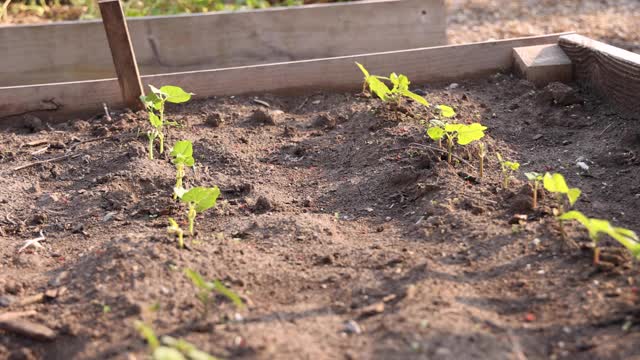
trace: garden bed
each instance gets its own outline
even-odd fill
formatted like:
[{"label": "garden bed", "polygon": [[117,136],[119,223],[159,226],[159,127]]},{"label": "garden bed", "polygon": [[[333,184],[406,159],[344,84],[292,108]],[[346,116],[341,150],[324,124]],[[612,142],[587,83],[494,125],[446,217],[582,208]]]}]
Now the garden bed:
[{"label": "garden bed", "polygon": [[[166,158],[147,159],[144,114],[122,113],[50,125],[29,121],[26,129],[4,129],[0,134],[2,176],[0,190],[0,295],[10,311],[36,310],[33,320],[55,331],[54,342],[40,342],[7,332],[0,339],[0,355],[33,358],[125,358],[128,353],[142,358],[148,349],[132,323],[142,319],[159,333],[185,338],[203,350],[223,358],[419,358],[442,359],[485,358],[602,358],[621,359],[639,356],[637,266],[617,252],[618,244],[602,241],[607,264],[595,268],[584,230],[568,224],[569,241],[562,240],[550,211],[551,199],[544,198],[538,210],[530,210],[531,191],[521,175],[503,190],[495,151],[520,162],[524,171],[559,171],[584,192],[576,208],[632,229],[640,230],[640,221],[632,214],[640,205],[637,153],[640,149],[638,125],[597,96],[578,89],[538,89],[507,74],[497,74],[477,81],[421,87],[430,103],[453,105],[461,121],[478,120],[488,127],[486,174],[479,180],[476,167],[462,162],[451,166],[427,138],[419,120],[431,116],[413,103],[404,108],[400,123],[379,100],[352,93],[318,93],[293,97],[260,95],[270,108],[250,97],[220,97],[171,108],[170,117],[185,126],[169,131],[168,144],[184,138],[193,141],[198,171],[187,175],[187,185],[219,186],[223,193],[215,210],[198,217],[197,237],[185,239],[189,249],[180,250],[166,231],[167,217],[181,218],[184,210],[170,198],[176,170]],[[208,315],[203,317],[195,288],[182,272],[189,267],[209,279],[219,279],[243,298],[247,308],[239,310],[220,297]],[[17,253],[24,240],[36,237],[41,229],[45,233],[44,249],[33,248]],[[50,296],[33,304],[19,303],[48,289]],[[68,157],[16,170],[32,161]],[[590,166],[588,172],[576,166],[578,160]],[[270,111],[270,117],[255,116],[255,111]]]}]

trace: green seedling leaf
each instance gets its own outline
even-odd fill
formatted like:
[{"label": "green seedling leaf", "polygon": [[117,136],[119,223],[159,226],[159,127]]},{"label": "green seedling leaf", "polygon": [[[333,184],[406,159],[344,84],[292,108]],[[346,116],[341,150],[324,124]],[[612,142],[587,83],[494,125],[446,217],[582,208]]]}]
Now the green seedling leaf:
[{"label": "green seedling leaf", "polygon": [[366,82],[370,76],[369,72],[367,71],[363,65],[357,62],[354,63],[357,65],[364,75],[364,81]]},{"label": "green seedling leaf", "polygon": [[539,173],[535,172],[527,172],[526,174],[525,172],[525,177],[530,181],[542,181],[543,179],[543,175]]},{"label": "green seedling leaf", "polygon": [[211,284],[204,280],[204,278],[197,272],[188,268],[184,270],[185,274],[198,289],[202,291],[210,291],[214,288],[211,285]]},{"label": "green seedling leaf", "polygon": [[188,356],[189,359],[194,360],[216,360],[218,359],[196,348],[196,346],[188,342],[183,339],[176,339],[172,337],[168,336],[162,336],[162,343],[173,348],[178,350],[184,354]]},{"label": "green seedling leaf", "polygon": [[192,188],[185,193],[181,196],[178,196],[185,202],[191,203],[195,205],[195,210],[200,213],[209,209],[215,206],[217,199],[220,195],[220,191],[217,186],[212,188],[198,187]]},{"label": "green seedling leaf", "polygon": [[520,166],[520,163],[517,162],[505,161],[504,164],[508,169],[512,171],[516,171],[519,170]]},{"label": "green seedling leaf", "polygon": [[159,91],[166,96],[166,101],[172,103],[182,103],[186,102],[190,100],[193,94],[185,92],[182,88],[175,86],[170,86],[162,86]]},{"label": "green seedling leaf", "polygon": [[428,127],[427,134],[432,140],[436,141],[440,140],[444,136],[445,132],[441,127],[433,126],[429,128]]},{"label": "green seedling leaf", "polygon": [[517,162],[505,160],[500,153],[496,153],[496,156],[500,164],[501,170],[503,174],[503,186],[506,190],[509,186],[509,182],[513,172],[515,172],[520,169],[520,164]]},{"label": "green seedling leaf", "polygon": [[193,155],[193,146],[191,141],[185,140],[177,141],[170,154],[171,155],[173,164],[182,164],[188,166],[193,166],[195,162]]},{"label": "green seedling leaf", "polygon": [[428,101],[421,96],[412,92],[408,90],[406,90],[402,92],[402,96],[403,95],[427,107],[431,106],[430,105]]},{"label": "green seedling leaf", "polygon": [[234,292],[228,288],[224,286],[221,281],[217,280],[216,279],[213,283],[215,291],[216,291],[224,296],[230,300],[238,309],[243,309],[244,305],[240,297]]},{"label": "green seedling leaf", "polygon": [[173,348],[164,346],[160,346],[153,351],[152,358],[154,360],[187,360],[179,350]]},{"label": "green seedling leaf", "polygon": [[560,193],[564,194],[568,193],[569,189],[564,178],[561,174],[557,173],[553,174],[546,173],[544,176],[543,181],[544,188],[548,191],[554,193]]},{"label": "green seedling leaf", "polygon": [[454,109],[446,105],[439,105],[438,104],[437,109],[440,110],[440,115],[446,118],[451,118],[456,116]]},{"label": "green seedling leaf", "polygon": [[580,196],[581,194],[581,190],[577,188],[570,188],[568,192],[567,191],[567,195],[570,205],[573,206]]},{"label": "green seedling leaf", "polygon": [[162,127],[163,124],[161,119],[154,113],[153,112],[149,112],[149,120],[151,124],[154,128],[158,128]]},{"label": "green seedling leaf", "polygon": [[134,326],[135,328],[146,341],[150,349],[153,351],[158,348],[160,344],[152,328],[140,321],[135,321]]},{"label": "green seedling leaf", "polygon": [[457,131],[458,133],[458,144],[462,145],[466,145],[475,141],[479,140],[485,136],[484,131],[488,128],[478,123],[473,123],[469,125],[465,125]]},{"label": "green seedling leaf", "polygon": [[577,188],[569,188],[565,180],[564,176],[558,173],[551,174],[545,173],[543,180],[544,187],[548,192],[556,193],[565,194],[567,197],[571,206],[573,206],[580,196],[581,194],[581,190]]}]

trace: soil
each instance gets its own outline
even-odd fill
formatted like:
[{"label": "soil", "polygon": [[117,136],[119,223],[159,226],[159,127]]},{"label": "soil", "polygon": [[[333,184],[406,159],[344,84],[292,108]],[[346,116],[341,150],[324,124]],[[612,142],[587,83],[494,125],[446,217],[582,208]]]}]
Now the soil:
[{"label": "soil", "polygon": [[[152,161],[146,157],[145,114],[125,112],[56,124],[33,120],[27,128],[4,128],[0,133],[0,296],[3,312],[36,310],[30,319],[55,331],[54,341],[40,341],[8,331],[0,335],[0,359],[69,359],[144,358],[148,348],[133,326],[135,320],[145,321],[159,334],[180,337],[221,358],[254,359],[386,359],[390,358],[441,359],[627,359],[640,357],[640,302],[638,298],[639,269],[613,242],[603,241],[603,264],[596,268],[585,232],[568,223],[568,240],[562,240],[550,210],[554,200],[544,197],[538,209],[530,209],[531,190],[520,175],[504,190],[494,152],[521,162],[524,171],[559,171],[584,192],[576,207],[592,216],[611,219],[618,225],[640,230],[639,130],[636,121],[582,89],[555,85],[543,90],[505,73],[478,81],[419,88],[433,104],[450,104],[457,110],[459,121],[481,121],[489,128],[486,143],[489,149],[484,178],[477,177],[477,159],[466,160],[466,150],[457,149],[458,160],[449,165],[434,143],[427,140],[420,120],[432,116],[412,103],[400,109],[401,122],[381,101],[354,93],[275,96],[214,98],[171,108],[169,116],[184,126],[169,130],[167,144],[183,138],[193,141],[197,168],[185,178],[187,186],[219,186],[223,192],[216,208],[197,217],[195,238],[186,237],[187,249],[180,250],[166,230],[168,216],[184,222],[186,209],[171,199],[175,171],[166,154]],[[196,296],[197,291],[182,271],[193,268],[209,280],[218,279],[241,296],[247,307],[239,310],[219,296],[206,316]],[[24,241],[38,236],[44,232],[43,248],[30,247],[19,253]],[[15,170],[36,161],[66,156],[61,159]],[[47,291],[45,300],[27,304],[29,298]],[[576,166],[577,160],[589,165],[588,172]]]}]

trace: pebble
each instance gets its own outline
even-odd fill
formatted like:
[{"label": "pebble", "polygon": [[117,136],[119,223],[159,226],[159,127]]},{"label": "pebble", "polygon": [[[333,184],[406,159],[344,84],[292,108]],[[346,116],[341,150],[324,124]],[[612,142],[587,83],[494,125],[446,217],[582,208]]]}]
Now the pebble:
[{"label": "pebble", "polygon": [[348,334],[355,334],[357,335],[362,333],[362,330],[360,326],[357,322],[353,320],[348,320],[344,325],[343,332],[347,333]]}]

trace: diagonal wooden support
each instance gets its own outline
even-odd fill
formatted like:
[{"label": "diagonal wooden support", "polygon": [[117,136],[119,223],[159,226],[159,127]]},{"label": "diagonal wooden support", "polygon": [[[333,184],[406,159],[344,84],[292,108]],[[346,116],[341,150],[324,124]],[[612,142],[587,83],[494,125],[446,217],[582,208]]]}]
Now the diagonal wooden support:
[{"label": "diagonal wooden support", "polygon": [[135,111],[143,109],[143,105],[139,99],[144,92],[140,78],[140,75],[127,25],[122,7],[119,0],[99,0],[99,6],[103,21],[121,91],[123,100],[125,105]]}]

